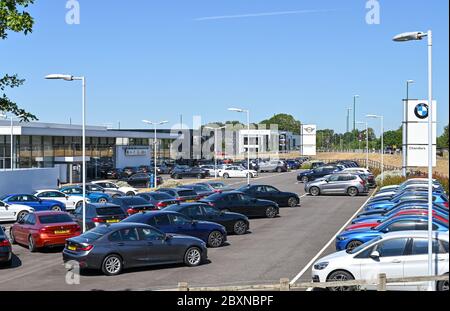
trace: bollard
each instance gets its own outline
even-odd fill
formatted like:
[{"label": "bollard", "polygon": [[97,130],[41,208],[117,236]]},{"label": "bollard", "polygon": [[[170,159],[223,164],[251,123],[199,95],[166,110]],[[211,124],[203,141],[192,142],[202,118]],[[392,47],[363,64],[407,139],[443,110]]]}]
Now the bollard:
[{"label": "bollard", "polygon": [[178,285],[178,291],[189,291],[188,287],[188,283],[186,282],[179,282]]},{"label": "bollard", "polygon": [[387,278],[385,273],[382,273],[378,275],[378,279],[377,290],[380,291],[386,291],[387,279]]}]

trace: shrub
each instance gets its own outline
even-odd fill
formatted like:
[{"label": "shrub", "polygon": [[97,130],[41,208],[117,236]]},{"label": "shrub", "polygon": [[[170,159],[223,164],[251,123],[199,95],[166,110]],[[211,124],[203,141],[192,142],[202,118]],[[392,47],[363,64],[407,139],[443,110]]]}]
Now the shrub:
[{"label": "shrub", "polygon": [[306,162],[302,164],[301,169],[310,169],[312,168],[312,164],[308,162]]}]

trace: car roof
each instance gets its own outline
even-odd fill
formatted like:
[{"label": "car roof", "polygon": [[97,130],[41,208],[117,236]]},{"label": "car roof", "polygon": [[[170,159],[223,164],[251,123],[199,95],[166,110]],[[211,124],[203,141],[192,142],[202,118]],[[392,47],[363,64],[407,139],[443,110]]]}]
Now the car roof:
[{"label": "car roof", "polygon": [[[382,238],[394,238],[398,237],[423,238],[428,238],[428,231],[397,231],[395,232],[385,233]],[[441,237],[447,240],[449,239],[449,232],[443,232],[433,231],[433,234],[436,238],[436,236]]]},{"label": "car roof", "polygon": [[115,207],[119,207],[119,208],[121,207],[116,204],[110,203],[90,203],[86,205],[88,206],[92,206],[96,208],[102,208]]},{"label": "car roof", "polygon": [[65,212],[55,211],[39,211],[37,212],[36,212],[31,213],[37,216],[41,216],[56,215],[67,215],[69,214]]},{"label": "car roof", "polygon": [[41,190],[36,190],[35,193],[46,192],[54,191],[58,192],[62,192],[56,189],[43,189]]}]

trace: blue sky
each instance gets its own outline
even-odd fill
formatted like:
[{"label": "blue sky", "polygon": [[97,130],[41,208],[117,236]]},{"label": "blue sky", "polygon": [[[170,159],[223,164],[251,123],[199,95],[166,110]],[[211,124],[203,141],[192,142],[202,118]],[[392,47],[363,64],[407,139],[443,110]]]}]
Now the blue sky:
[{"label": "blue sky", "polygon": [[[288,113],[307,123],[317,123],[320,128],[332,128],[339,132],[345,131],[346,107],[352,106],[352,94],[360,94],[356,117],[362,121],[366,113],[385,114],[387,129],[400,127],[402,111],[401,101],[405,96],[405,81],[410,78],[416,81],[411,90],[411,98],[427,98],[427,55],[426,42],[393,43],[391,37],[400,32],[432,29],[434,33],[434,94],[438,102],[439,132],[448,122],[449,81],[448,0],[381,1],[381,25],[366,25],[366,0],[331,1],[327,0],[142,0],[123,1],[103,0],[79,0],[81,7],[81,25],[65,24],[66,0],[37,0],[30,10],[36,21],[34,32],[28,36],[13,34],[0,43],[1,73],[17,73],[27,80],[26,85],[7,94],[22,106],[38,115],[39,119],[46,122],[80,122],[80,87],[75,83],[43,80],[45,74],[61,72],[87,76],[88,81],[88,124],[121,123],[122,128],[144,127],[142,119],[178,121],[180,113],[189,125],[193,115],[201,115],[204,122],[240,119],[245,116],[226,111],[227,107],[236,106],[251,109],[253,122],[265,119],[276,113]],[[210,20],[196,20],[203,17],[250,14],[317,9],[317,12]],[[378,124],[370,120],[375,129]]]}]

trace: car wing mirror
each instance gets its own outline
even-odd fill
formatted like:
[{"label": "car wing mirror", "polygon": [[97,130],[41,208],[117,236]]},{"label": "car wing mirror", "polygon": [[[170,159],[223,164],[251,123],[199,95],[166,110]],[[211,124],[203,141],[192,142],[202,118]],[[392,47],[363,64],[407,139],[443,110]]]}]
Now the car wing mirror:
[{"label": "car wing mirror", "polygon": [[173,238],[173,236],[169,234],[165,234],[164,237],[164,241],[168,241]]},{"label": "car wing mirror", "polygon": [[370,254],[370,258],[371,258],[375,260],[379,260],[380,256],[380,253],[378,251],[374,251]]}]

